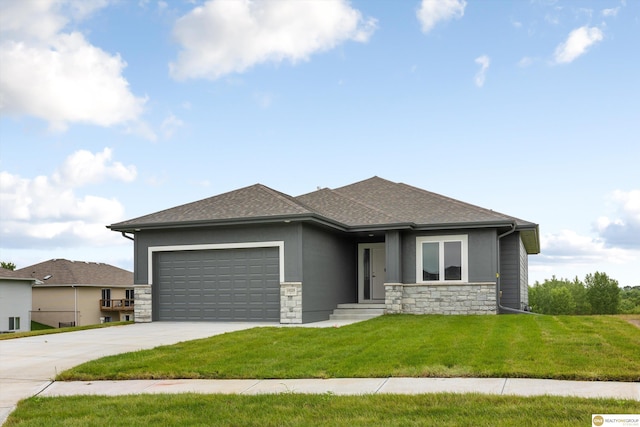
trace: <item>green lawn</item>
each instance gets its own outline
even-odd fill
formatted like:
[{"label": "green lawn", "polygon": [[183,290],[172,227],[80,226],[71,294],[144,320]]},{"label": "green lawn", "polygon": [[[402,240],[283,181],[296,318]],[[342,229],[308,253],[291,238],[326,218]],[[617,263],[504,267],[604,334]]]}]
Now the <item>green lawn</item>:
[{"label": "green lawn", "polygon": [[113,397],[81,396],[58,398],[31,398],[21,402],[15,412],[11,414],[5,426],[64,426],[68,427],[81,426],[258,426],[481,426],[591,426],[591,414],[635,414],[640,413],[640,402],[625,400],[540,397],[489,396],[474,394],[429,394],[412,396],[392,395],[338,396],[328,394],[317,395],[288,394],[251,396],[178,394],[174,395],[137,395]]},{"label": "green lawn", "polygon": [[44,324],[35,321],[31,321],[31,331],[35,331],[46,330],[54,329],[54,327]]},{"label": "green lawn", "polygon": [[109,357],[86,363],[58,375],[58,380],[185,378],[304,378],[405,376],[410,377],[517,377],[590,380],[640,381],[640,329],[616,316],[429,316],[394,315],[385,316],[339,328],[259,328],[132,353]]},{"label": "green lawn", "polygon": [[[6,340],[26,337],[35,336],[55,334],[83,330],[94,329],[131,324],[134,322],[110,322],[102,324],[97,324],[73,327],[55,328],[46,325],[40,324],[36,322],[31,322],[32,327],[32,331],[3,334],[0,335],[0,340]],[[34,323],[36,324],[36,329],[33,328]]]}]

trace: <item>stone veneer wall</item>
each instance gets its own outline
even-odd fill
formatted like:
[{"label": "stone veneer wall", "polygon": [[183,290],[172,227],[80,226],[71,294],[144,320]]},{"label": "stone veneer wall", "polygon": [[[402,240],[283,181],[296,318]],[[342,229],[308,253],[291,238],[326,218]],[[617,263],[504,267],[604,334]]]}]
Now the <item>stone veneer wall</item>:
[{"label": "stone veneer wall", "polygon": [[282,282],[280,290],[280,296],[281,308],[280,323],[285,324],[302,324],[302,282]]},{"label": "stone veneer wall", "polygon": [[401,313],[418,314],[497,314],[496,293],[496,284],[492,282],[481,283],[447,284],[412,284],[390,283],[385,284],[386,298],[385,297],[386,313],[391,314]]},{"label": "stone veneer wall", "polygon": [[147,323],[152,321],[152,312],[151,285],[134,285],[134,321],[137,323]]}]

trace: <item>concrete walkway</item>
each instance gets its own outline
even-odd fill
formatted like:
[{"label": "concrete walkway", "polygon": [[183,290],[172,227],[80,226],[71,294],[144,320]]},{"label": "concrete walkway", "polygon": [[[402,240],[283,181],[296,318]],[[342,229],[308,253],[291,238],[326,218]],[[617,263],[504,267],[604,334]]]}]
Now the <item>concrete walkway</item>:
[{"label": "concrete walkway", "polygon": [[[525,396],[548,395],[591,397],[603,397],[640,400],[640,383],[595,382],[492,378],[483,379],[465,378],[406,378],[338,379],[246,380],[158,380],[63,382],[52,381],[58,373],[87,361],[110,355],[150,348],[261,326],[280,326],[276,323],[263,323],[155,322],[0,341],[0,424],[4,422],[19,400],[36,395],[45,396],[60,396],[80,394],[115,395],[149,393],[224,393],[247,394],[274,393],[332,393],[337,395],[387,393],[412,394],[446,392],[461,393],[473,392],[503,395],[521,395]],[[326,321],[303,326],[308,327],[329,327],[342,326],[351,322]]]},{"label": "concrete walkway", "polygon": [[568,381],[533,379],[485,378],[347,378],[325,379],[279,379],[257,380],[143,380],[121,381],[54,382],[45,387],[38,395],[43,396],[96,395],[156,394],[163,393],[241,394],[247,395],[289,393],[321,394],[328,393],[338,395],[387,394],[460,393],[477,393],[501,395],[537,396],[544,395],[585,397],[590,398],[608,398],[640,400],[640,383]]}]

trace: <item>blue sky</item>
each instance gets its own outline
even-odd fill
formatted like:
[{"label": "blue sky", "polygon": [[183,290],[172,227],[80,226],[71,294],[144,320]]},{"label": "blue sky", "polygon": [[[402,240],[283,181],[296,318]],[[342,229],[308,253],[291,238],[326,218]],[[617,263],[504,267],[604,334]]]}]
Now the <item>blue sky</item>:
[{"label": "blue sky", "polygon": [[132,243],[104,226],[259,182],[295,197],[322,187],[334,188],[374,176],[402,182],[540,224],[542,253],[530,257],[530,283],[555,276],[571,278],[602,270],[624,285],[639,285],[640,241],[640,4],[637,0],[558,1],[386,0],[259,1],[10,0],[0,3],[0,259],[22,267],[53,258],[102,262],[133,269]]}]

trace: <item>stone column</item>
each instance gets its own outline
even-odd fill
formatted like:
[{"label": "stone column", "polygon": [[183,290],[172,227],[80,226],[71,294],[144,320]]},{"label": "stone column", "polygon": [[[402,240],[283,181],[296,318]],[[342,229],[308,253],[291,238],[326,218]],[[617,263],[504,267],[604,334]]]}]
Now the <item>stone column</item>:
[{"label": "stone column", "polygon": [[403,312],[402,300],[403,298],[403,289],[404,287],[402,283],[385,283],[385,314],[398,314]]},{"label": "stone column", "polygon": [[282,282],[280,290],[280,296],[281,310],[280,323],[285,324],[302,324],[302,282]]},{"label": "stone column", "polygon": [[148,284],[143,285],[134,285],[134,321],[137,323],[148,323],[152,321],[152,287]]}]

